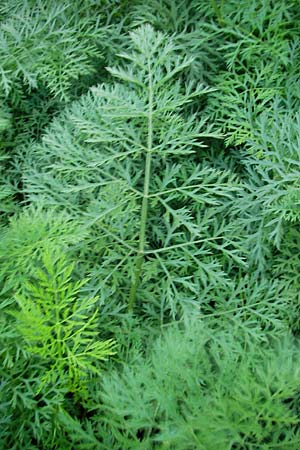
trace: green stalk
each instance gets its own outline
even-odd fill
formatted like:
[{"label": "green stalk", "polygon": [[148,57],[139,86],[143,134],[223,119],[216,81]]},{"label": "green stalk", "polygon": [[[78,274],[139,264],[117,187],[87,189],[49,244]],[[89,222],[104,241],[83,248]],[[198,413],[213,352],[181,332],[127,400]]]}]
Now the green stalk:
[{"label": "green stalk", "polygon": [[144,185],[142,201],[140,225],[139,240],[139,246],[133,283],[130,290],[128,306],[128,311],[133,311],[136,298],[136,294],[139,283],[144,257],[146,238],[146,230],[148,211],[150,178],[151,174],[151,156],[153,141],[153,92],[152,77],[150,63],[148,63],[149,71],[149,79],[148,110],[148,129],[147,144],[145,164],[145,170]]},{"label": "green stalk", "polygon": [[223,0],[221,3],[221,7],[219,7],[216,0],[211,0],[211,5],[217,17],[217,19],[220,26],[224,25],[224,21],[223,19],[221,10],[223,5]]},{"label": "green stalk", "polygon": [[58,296],[58,292],[56,289],[54,294],[55,308],[55,334],[57,349],[58,359],[61,360],[63,356],[62,339],[61,333],[60,314],[60,302]]}]

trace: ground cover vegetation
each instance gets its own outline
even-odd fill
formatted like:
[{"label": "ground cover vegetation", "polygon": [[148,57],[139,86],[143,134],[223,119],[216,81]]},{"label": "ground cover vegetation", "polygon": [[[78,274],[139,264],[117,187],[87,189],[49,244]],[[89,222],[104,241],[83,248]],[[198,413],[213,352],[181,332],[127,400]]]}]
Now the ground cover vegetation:
[{"label": "ground cover vegetation", "polygon": [[0,448],[16,450],[43,449],[156,450],[294,450],[300,448],[300,366],[299,349],[300,319],[299,275],[300,213],[300,85],[299,0],[202,0],[86,0],[82,1],[2,0],[0,7],[0,163],[0,343]]}]

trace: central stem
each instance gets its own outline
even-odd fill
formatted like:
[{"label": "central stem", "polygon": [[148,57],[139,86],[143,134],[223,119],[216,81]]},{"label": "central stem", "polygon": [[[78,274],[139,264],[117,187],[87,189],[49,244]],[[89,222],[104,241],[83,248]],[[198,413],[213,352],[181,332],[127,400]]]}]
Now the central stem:
[{"label": "central stem", "polygon": [[137,290],[139,283],[141,271],[144,259],[144,255],[146,238],[146,229],[148,212],[149,192],[151,169],[151,154],[153,142],[153,93],[152,76],[150,64],[148,63],[149,72],[148,97],[148,125],[147,146],[145,162],[145,170],[144,185],[142,201],[140,224],[139,241],[139,245],[137,257],[133,283],[130,290],[128,306],[128,310],[132,311],[134,306]]},{"label": "central stem", "polygon": [[223,26],[224,24],[224,19],[223,21],[222,13],[223,1],[221,1],[221,6],[219,7],[216,0],[211,0],[211,5],[217,17],[217,19],[219,23],[219,25]]}]

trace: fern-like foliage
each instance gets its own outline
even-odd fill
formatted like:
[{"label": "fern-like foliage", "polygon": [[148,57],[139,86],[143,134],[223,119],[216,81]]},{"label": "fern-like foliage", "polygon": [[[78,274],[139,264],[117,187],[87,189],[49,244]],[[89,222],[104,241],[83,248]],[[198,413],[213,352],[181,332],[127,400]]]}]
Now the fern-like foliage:
[{"label": "fern-like foliage", "polygon": [[300,217],[299,164],[300,163],[299,140],[300,118],[299,113],[280,113],[280,107],[275,105],[272,116],[268,113],[261,115],[258,121],[260,132],[255,133],[255,138],[251,147],[253,153],[257,154],[258,158],[248,159],[249,166],[255,169],[264,185],[257,191],[257,195],[261,197],[264,210],[270,217],[268,224],[270,231],[270,238],[274,240],[277,246],[279,247],[283,229],[282,225],[286,222],[292,222],[299,221]]},{"label": "fern-like foliage", "polygon": [[20,309],[11,313],[15,317],[17,328],[26,343],[25,349],[28,353],[41,358],[49,364],[48,369],[41,380],[41,383],[47,383],[54,382],[57,377],[64,379],[69,392],[80,392],[86,385],[88,375],[99,374],[98,362],[104,360],[113,353],[113,341],[97,342],[97,321],[98,311],[96,307],[97,298],[77,298],[84,281],[73,283],[71,279],[71,275],[74,269],[74,265],[67,265],[65,260],[51,251],[43,253],[42,268],[36,268],[34,281],[25,283],[22,293],[16,296],[17,303]]},{"label": "fern-like foliage", "polygon": [[[1,158],[0,179],[3,220],[7,220],[7,216],[16,210],[14,196],[20,188],[20,168],[14,156],[16,147],[38,137],[51,118],[64,103],[77,96],[92,83],[98,66],[101,66],[101,45],[108,23],[104,7],[106,2],[100,2],[96,9],[92,2],[58,3],[54,1],[6,0],[0,4],[0,86],[1,111],[0,116],[1,148]],[[7,151],[3,156],[6,160],[2,160],[2,149]],[[90,10],[92,6],[95,14],[91,17]],[[105,47],[110,47],[108,38]]]},{"label": "fern-like foliage", "polygon": [[[247,141],[252,154],[244,157],[244,165],[247,178],[243,201],[237,207],[242,215],[251,254],[250,259],[259,272],[263,273],[267,268],[271,270],[274,251],[286,251],[283,247],[286,243],[285,234],[293,235],[292,229],[297,227],[300,218],[299,209],[299,114],[295,112],[285,112],[282,102],[275,102],[272,114],[268,111],[262,113],[259,118],[256,118],[257,128],[253,133],[253,139]],[[295,266],[295,274],[299,271]]]},{"label": "fern-like foliage", "polygon": [[89,391],[94,379],[98,379],[105,360],[116,352],[113,340],[99,340],[97,298],[85,298],[79,293],[85,281],[73,282],[72,275],[74,264],[69,263],[61,251],[50,245],[32,265],[35,270],[29,281],[24,283],[20,292],[11,299],[8,292],[2,291],[1,297],[6,296],[7,300],[1,303],[2,314],[0,322],[1,334],[1,388],[0,407],[5,413],[6,420],[2,420],[0,436],[3,444],[8,449],[34,448],[41,445],[45,448],[70,448],[63,432],[64,425],[60,418],[63,412],[76,415],[76,408],[83,410],[89,399]]},{"label": "fern-like foliage", "polygon": [[300,236],[298,223],[293,226],[286,227],[286,228],[281,240],[281,245],[280,252],[278,252],[274,259],[273,272],[274,276],[281,282],[283,292],[288,302],[287,315],[288,313],[288,322],[291,329],[296,335],[299,335],[300,329],[300,296],[299,289],[300,279],[299,275],[300,271],[300,261],[299,252]]},{"label": "fern-like foliage", "polygon": [[214,331],[200,323],[196,323],[183,333],[175,329],[168,330],[155,344],[153,349],[147,357],[142,358],[133,365],[124,367],[124,371],[105,378],[99,417],[104,417],[103,425],[99,432],[105,444],[104,449],[170,449],[213,450],[275,448],[289,449],[296,448],[299,442],[299,408],[298,404],[299,368],[297,362],[297,349],[288,337],[283,338],[281,343],[268,342],[258,350],[254,339],[246,347],[241,333],[231,328],[219,329]]},{"label": "fern-like foliage", "polygon": [[299,6],[295,0],[147,0],[76,0],[69,2],[34,0],[3,0],[0,5],[0,132],[1,136],[0,171],[0,448],[16,450],[134,450],[194,450],[297,450],[300,442],[298,341],[300,329],[299,138],[300,121],[299,44]]},{"label": "fern-like foliage", "polygon": [[219,32],[215,30],[210,26],[211,12],[209,2],[204,2],[185,0],[173,1],[175,0],[152,0],[146,3],[140,0],[136,0],[132,2],[131,15],[133,26],[148,23],[161,32],[167,32],[173,36],[173,40],[177,48],[177,53],[187,55],[193,59],[193,63],[184,69],[184,74],[187,80],[191,81],[210,82],[212,79],[221,61],[221,55],[216,49],[221,43],[219,40]]},{"label": "fern-like foliage", "polygon": [[214,80],[218,89],[209,99],[208,110],[212,113],[211,117],[219,123],[226,134],[226,142],[228,146],[235,146],[241,156],[241,173],[245,183],[243,199],[236,207],[244,218],[244,232],[249,244],[251,267],[259,274],[272,274],[273,255],[281,246],[281,241],[291,226],[288,222],[297,222],[299,216],[298,207],[298,136],[299,120],[298,116],[299,102],[299,34],[297,30],[298,12],[293,1],[282,3],[275,3],[270,0],[261,0],[254,2],[225,2],[220,10],[222,21],[215,27],[225,36],[221,47],[227,67]]},{"label": "fern-like foliage", "polygon": [[64,249],[65,253],[73,245],[77,244],[86,237],[87,233],[79,224],[74,221],[67,214],[52,210],[45,211],[43,208],[29,208],[25,210],[20,214],[12,217],[8,226],[2,228],[0,233],[1,237],[0,244],[0,257],[1,277],[6,284],[14,286],[14,290],[20,289],[25,281],[35,273],[35,262],[40,259],[42,254],[50,248]]},{"label": "fern-like foliage", "polygon": [[0,212],[1,216],[0,221],[6,223],[7,217],[18,210],[18,207],[16,203],[14,198],[17,192],[17,186],[13,182],[11,178],[7,173],[7,164],[8,156],[3,153],[0,153]]},{"label": "fern-like foliage", "polygon": [[[222,125],[222,129],[227,133],[227,144],[239,145],[248,143],[253,137],[254,130],[260,130],[256,120],[264,110],[272,110],[274,97],[284,95],[287,89],[297,89],[297,82],[293,73],[299,61],[294,55],[299,55],[299,37],[295,32],[299,18],[293,1],[283,2],[274,2],[270,0],[259,0],[251,3],[244,1],[237,3],[234,1],[224,3],[222,10],[222,28],[217,27],[224,35],[224,39],[220,49],[225,56],[226,70],[222,69],[214,81],[222,95],[217,94],[212,96],[211,111],[215,120]],[[285,75],[291,72],[291,79]],[[299,72],[296,68],[295,73]]]},{"label": "fern-like foliage", "polygon": [[[230,203],[239,192],[239,184],[230,171],[222,171],[198,162],[204,147],[203,141],[220,137],[200,114],[186,115],[185,107],[196,97],[207,95],[211,89],[203,85],[182,85],[179,73],[193,61],[176,55],[176,46],[163,34],[155,31],[147,24],[131,34],[132,52],[121,55],[128,64],[109,69],[110,74],[121,81],[98,86],[55,121],[43,139],[43,143],[32,147],[27,154],[25,171],[26,191],[32,201],[41,201],[46,205],[56,205],[66,209],[92,228],[95,238],[100,242],[102,271],[100,278],[93,276],[99,292],[108,283],[132,309],[139,286],[144,281],[139,297],[144,300],[154,298],[161,311],[169,311],[174,317],[179,310],[191,308],[202,285],[226,284],[228,280],[224,272],[224,263],[231,261],[242,264],[238,243],[234,235],[232,223],[225,219],[230,213]],[[115,282],[120,272],[119,281]]]},{"label": "fern-like foliage", "polygon": [[56,2],[30,1],[21,2],[17,1],[5,2],[2,6],[4,13],[4,19],[1,24],[0,34],[1,52],[0,87],[7,96],[14,89],[14,95],[17,99],[20,83],[25,83],[29,89],[37,88],[39,82],[44,83],[53,95],[66,99],[73,80],[90,73],[93,69],[92,59],[100,56],[96,44],[103,35],[101,29],[95,26],[96,21],[77,14],[76,4],[60,4]]}]

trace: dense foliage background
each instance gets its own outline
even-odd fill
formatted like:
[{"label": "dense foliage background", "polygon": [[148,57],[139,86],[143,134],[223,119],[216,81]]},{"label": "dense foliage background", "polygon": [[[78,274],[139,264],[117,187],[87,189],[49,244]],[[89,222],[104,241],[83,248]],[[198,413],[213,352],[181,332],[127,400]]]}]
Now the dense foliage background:
[{"label": "dense foliage background", "polygon": [[0,161],[0,250],[0,448],[15,450],[48,449],[151,450],[223,450],[300,449],[300,362],[299,358],[300,302],[299,292],[300,246],[300,85],[299,0],[130,0],[21,0],[2,0],[0,7]]}]

